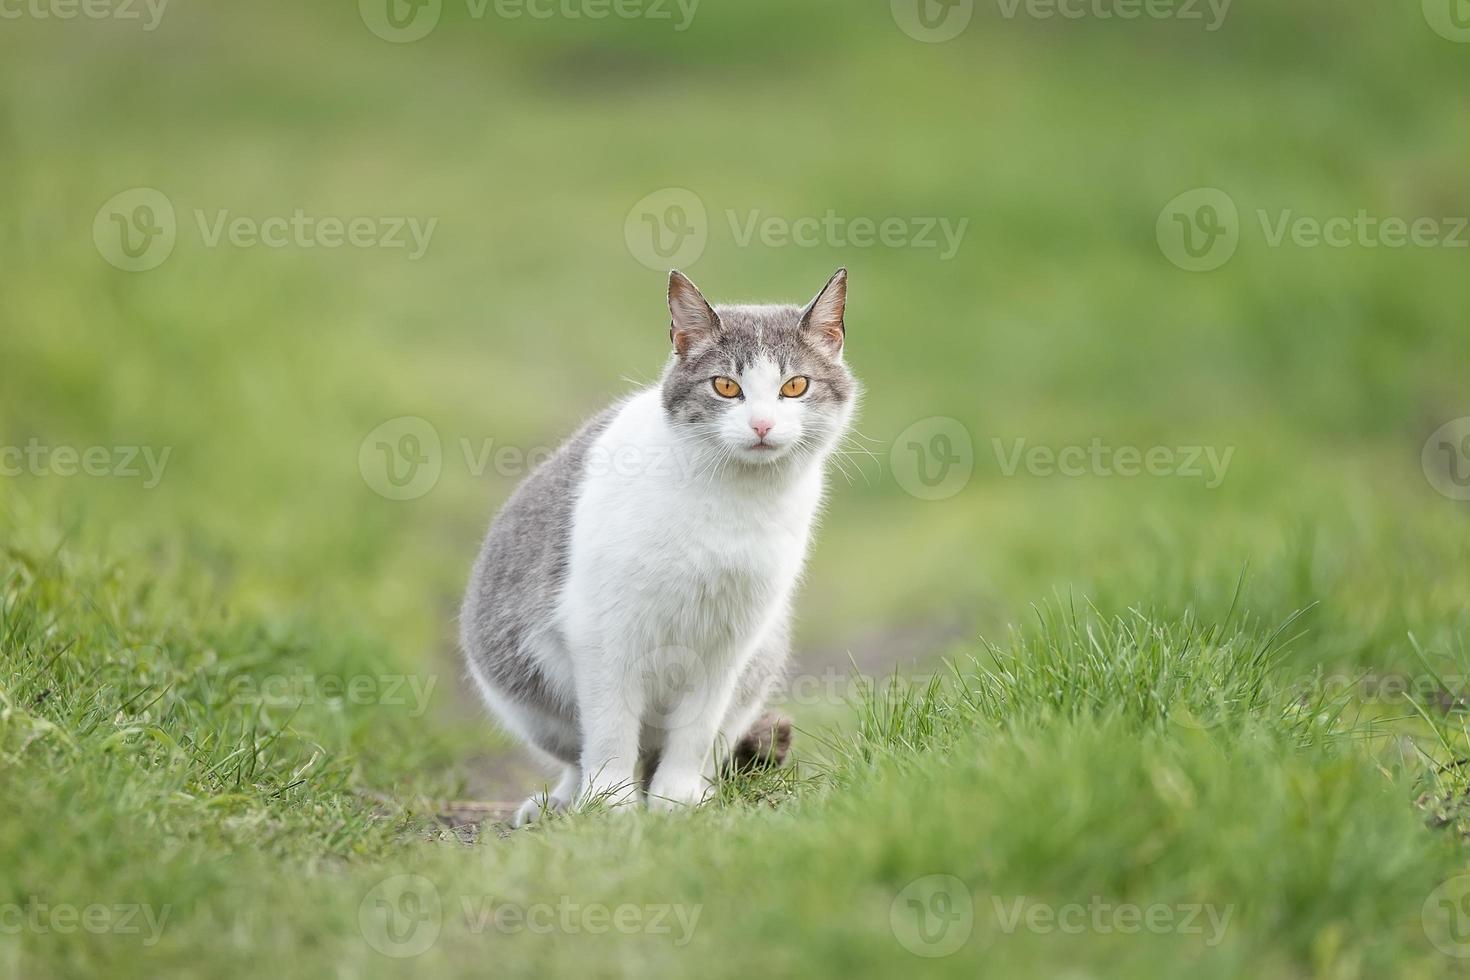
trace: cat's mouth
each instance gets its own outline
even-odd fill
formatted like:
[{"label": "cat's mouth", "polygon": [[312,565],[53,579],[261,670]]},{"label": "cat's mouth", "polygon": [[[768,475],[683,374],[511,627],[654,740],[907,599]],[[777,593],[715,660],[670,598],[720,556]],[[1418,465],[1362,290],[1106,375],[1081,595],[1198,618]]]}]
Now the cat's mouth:
[{"label": "cat's mouth", "polygon": [[748,462],[760,464],[768,463],[782,458],[789,447],[788,443],[777,443],[764,440],[745,443],[739,448],[739,456]]}]

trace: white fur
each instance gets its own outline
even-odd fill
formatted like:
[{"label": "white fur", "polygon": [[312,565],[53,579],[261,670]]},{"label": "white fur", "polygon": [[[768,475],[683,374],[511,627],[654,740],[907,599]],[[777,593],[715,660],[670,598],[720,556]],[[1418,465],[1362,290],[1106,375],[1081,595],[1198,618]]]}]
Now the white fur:
[{"label": "white fur", "polygon": [[[628,398],[591,448],[573,513],[569,567],[554,626],[536,654],[552,688],[577,708],[581,736],[581,764],[567,766],[557,787],[523,805],[516,823],[534,819],[544,810],[596,797],[617,804],[635,799],[634,780],[640,757],[660,756],[647,791],[650,808],[665,808],[701,802],[708,790],[716,741],[732,742],[745,732],[763,708],[760,699],[736,696],[741,672],[765,644],[785,644],[791,605],[824,492],[823,463],[841,431],[830,433],[808,457],[787,459],[803,429],[801,400],[775,397],[783,381],[772,362],[756,363],[739,379],[745,400],[716,415],[715,431],[686,435],[669,424],[657,386]],[[565,724],[564,720],[528,711],[486,690],[487,702],[514,731]],[[752,421],[775,422],[765,441],[776,449],[756,449]]]}]

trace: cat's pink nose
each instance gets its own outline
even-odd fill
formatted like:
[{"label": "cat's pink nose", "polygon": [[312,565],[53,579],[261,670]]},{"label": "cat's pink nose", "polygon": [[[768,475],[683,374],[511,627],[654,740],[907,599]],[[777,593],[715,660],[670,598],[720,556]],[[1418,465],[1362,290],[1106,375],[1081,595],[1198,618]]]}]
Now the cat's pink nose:
[{"label": "cat's pink nose", "polygon": [[764,440],[766,436],[774,427],[775,422],[766,420],[752,420],[751,426],[757,435],[759,439]]}]

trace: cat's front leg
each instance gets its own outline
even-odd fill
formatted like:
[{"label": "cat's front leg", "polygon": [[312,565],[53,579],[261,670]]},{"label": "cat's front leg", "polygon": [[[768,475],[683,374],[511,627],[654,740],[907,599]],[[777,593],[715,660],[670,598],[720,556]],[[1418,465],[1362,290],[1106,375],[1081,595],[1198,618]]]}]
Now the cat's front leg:
[{"label": "cat's front leg", "polygon": [[582,736],[580,805],[591,803],[617,806],[637,802],[635,770],[639,754],[640,718],[645,700],[644,692],[623,665],[625,659],[615,650],[607,650],[600,656],[579,657],[576,680],[578,708]]},{"label": "cat's front leg", "polygon": [[709,679],[709,683],[690,687],[669,718],[665,733],[664,748],[648,789],[648,808],[655,811],[670,810],[701,804],[712,793],[713,785],[707,775],[721,721],[729,709],[735,686],[735,676]]}]

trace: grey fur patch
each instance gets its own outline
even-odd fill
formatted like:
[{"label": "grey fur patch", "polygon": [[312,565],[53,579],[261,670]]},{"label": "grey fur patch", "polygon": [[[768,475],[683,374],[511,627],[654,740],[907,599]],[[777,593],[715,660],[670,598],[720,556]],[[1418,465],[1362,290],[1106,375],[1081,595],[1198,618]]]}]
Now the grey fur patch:
[{"label": "grey fur patch", "polygon": [[556,714],[575,711],[574,707],[562,706],[547,684],[527,647],[537,634],[554,629],[555,609],[568,569],[572,513],[589,449],[614,417],[619,406],[611,406],[592,418],[516,489],[493,522],[475,564],[461,611],[461,639],[466,654],[497,689],[512,699]]}]

